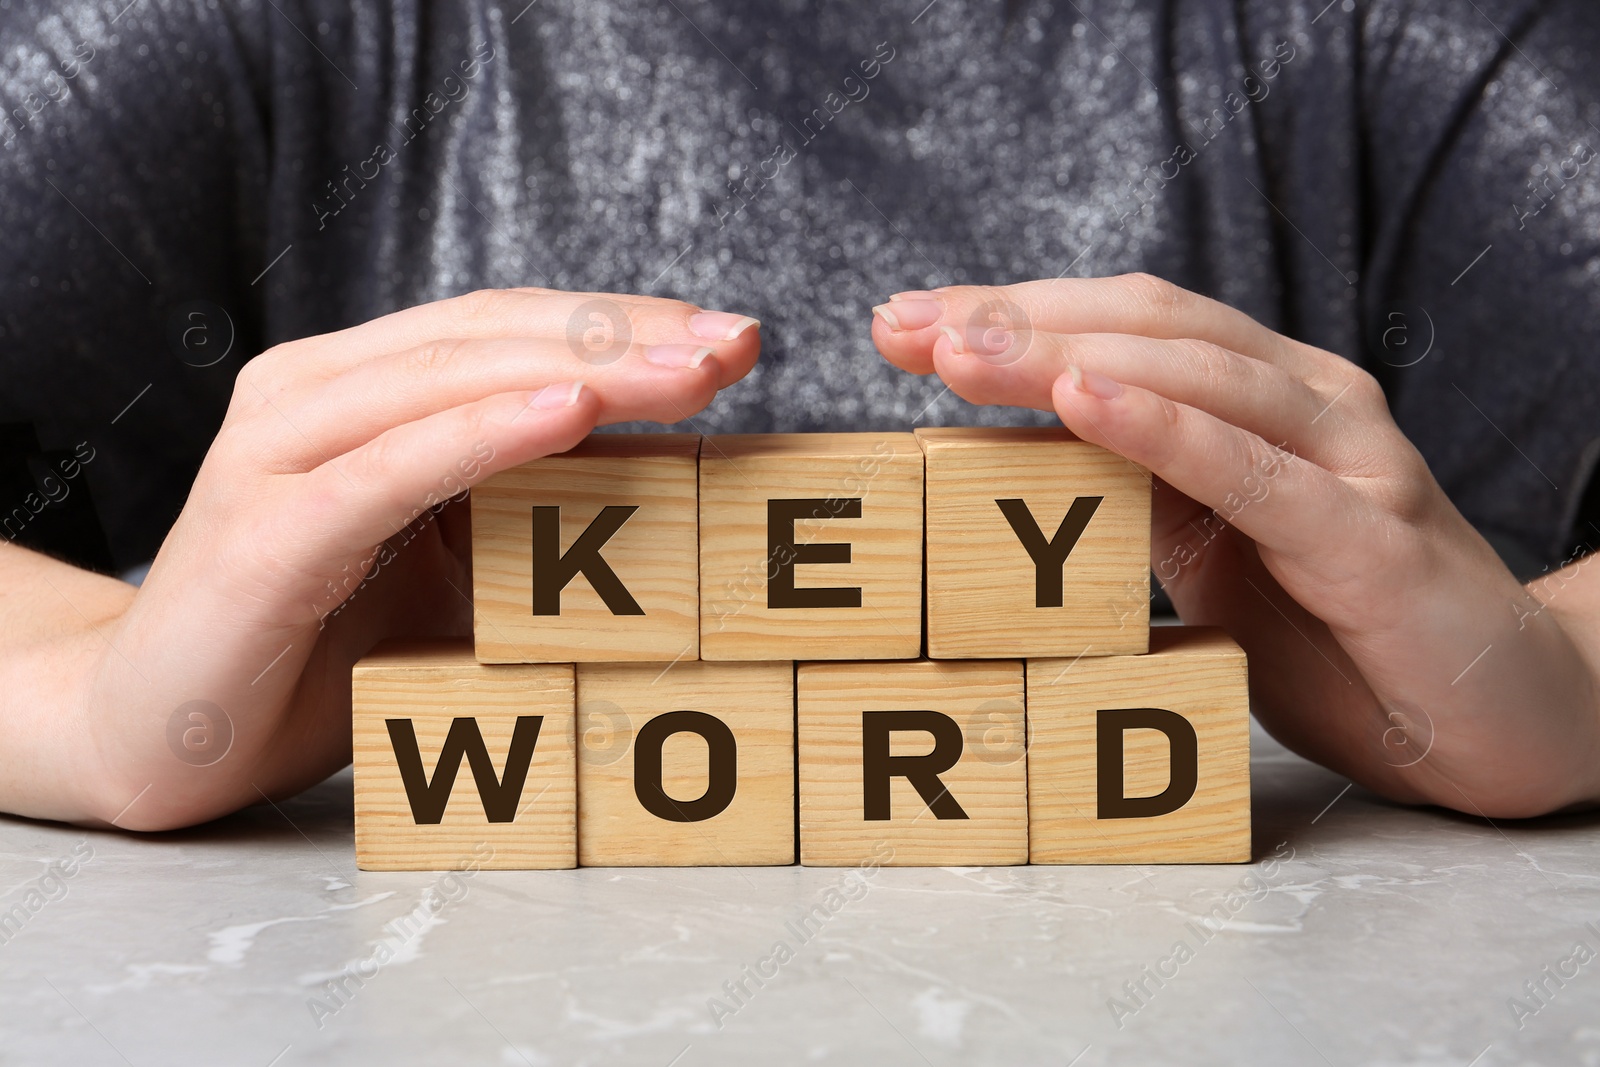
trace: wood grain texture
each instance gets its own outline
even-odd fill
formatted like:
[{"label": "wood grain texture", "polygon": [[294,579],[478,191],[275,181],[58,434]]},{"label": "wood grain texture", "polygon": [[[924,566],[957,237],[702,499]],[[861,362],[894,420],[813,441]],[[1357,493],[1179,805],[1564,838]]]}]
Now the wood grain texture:
[{"label": "wood grain texture", "polygon": [[[1149,599],[1151,488],[1145,469],[1060,429],[939,429],[918,430],[916,436],[926,455],[926,522],[928,655],[940,659],[1137,654],[1147,650]],[[1085,497],[1103,498],[1061,568],[1061,606],[1038,607],[1036,566],[997,500],[1022,500],[1044,538],[1052,540],[1076,500]]]},{"label": "wood grain texture", "polygon": [[[688,434],[594,434],[570,452],[530,462],[493,476],[472,489],[474,630],[476,657],[485,663],[633,661],[667,662],[698,657],[698,538],[697,461],[700,437]],[[559,616],[533,614],[533,507],[559,506],[561,550],[564,554],[607,506],[638,508],[604,545],[601,555],[645,614],[615,615],[583,574],[575,575],[562,591]]]},{"label": "wood grain texture", "polygon": [[[1028,660],[1030,859],[1035,864],[1231,863],[1251,861],[1251,835],[1248,686],[1245,653],[1219,629],[1159,626],[1152,629],[1148,656]],[[1097,720],[1103,710],[1154,707],[1175,712],[1192,724],[1198,746],[1198,771],[1193,799],[1169,814],[1143,818],[1100,818],[1098,809]],[[1171,743],[1156,729],[1126,732],[1124,796],[1158,795],[1169,784]]]},{"label": "wood grain texture", "polygon": [[[576,778],[573,668],[569,665],[482,665],[477,662],[467,639],[386,641],[353,668],[353,748],[357,864],[363,870],[454,870],[470,864],[483,869],[550,869],[576,866]],[[475,719],[497,777],[502,779],[517,717],[543,716],[513,822],[490,823],[467,759],[461,761],[440,823],[418,826],[400,772],[386,720],[410,720],[427,781],[435,781],[439,754],[455,717]]]},{"label": "wood grain texture", "polygon": [[[681,663],[664,671],[652,664],[583,664],[577,668],[579,759],[579,863],[585,866],[785,865],[795,862],[795,763],[793,663]],[[725,807],[709,818],[674,822],[655,815],[641,802],[635,782],[640,730],[660,717],[683,711],[703,712],[726,726],[736,745],[736,786]],[[696,801],[713,795],[710,743],[698,733],[677,731],[660,744],[662,793],[673,801]],[[697,813],[674,804],[679,815]]]},{"label": "wood grain texture", "polygon": [[[707,437],[701,454],[701,654],[705,660],[886,659],[917,657],[921,650],[923,457],[911,434],[768,434]],[[860,606],[772,607],[771,584],[778,566],[769,556],[769,501],[775,499],[828,501],[793,523],[794,543],[803,554],[817,545],[848,544],[849,563],[793,562],[790,571],[795,589],[858,587]],[[844,516],[845,501],[859,501],[860,517]]]},{"label": "wood grain texture", "polygon": [[[871,862],[897,866],[1004,865],[1027,862],[1027,772],[1024,748],[1023,665],[1019,662],[913,662],[905,663],[810,663],[797,668],[797,697],[801,863],[812,866],[841,866]],[[955,720],[962,739],[960,759],[937,777],[968,818],[938,818],[918,790],[905,777],[889,779],[890,819],[869,821],[865,816],[864,712],[934,710]],[[931,733],[908,730],[894,734],[890,750],[895,757],[925,755],[937,749]]]}]

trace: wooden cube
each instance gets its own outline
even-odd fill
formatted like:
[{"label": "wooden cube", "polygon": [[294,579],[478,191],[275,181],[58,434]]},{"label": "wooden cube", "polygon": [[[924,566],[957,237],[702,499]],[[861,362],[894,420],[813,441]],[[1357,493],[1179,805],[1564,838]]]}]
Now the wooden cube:
[{"label": "wooden cube", "polygon": [[1020,662],[924,661],[901,663],[810,663],[797,669],[797,694],[801,863],[813,866],[856,865],[870,860],[880,865],[1002,865],[1026,863],[1028,830],[1023,666]]},{"label": "wooden cube", "polygon": [[935,659],[1136,654],[1146,652],[1149,626],[1151,482],[1144,468],[1059,429],[972,429],[919,429],[916,435],[926,455],[926,519],[928,655]]},{"label": "wooden cube", "polygon": [[364,870],[411,870],[572,868],[576,863],[576,783],[573,668],[569,665],[483,665],[477,662],[468,639],[387,641],[353,669],[353,741],[357,865]]},{"label": "wooden cube", "polygon": [[688,660],[666,668],[640,664],[583,664],[577,668],[579,755],[579,863],[586,866],[782,865],[795,862],[795,775],[793,663],[710,663]]},{"label": "wooden cube", "polygon": [[913,436],[898,434],[774,434],[707,437],[701,456],[701,657],[707,660],[884,659],[917,657],[921,650],[923,458]]},{"label": "wooden cube", "polygon": [[698,541],[697,460],[700,437],[688,434],[594,434],[569,452],[537,460],[489,477],[471,491],[476,657],[485,663],[693,660],[698,654]]},{"label": "wooden cube", "polygon": [[1032,660],[1027,663],[1029,819],[1030,859],[1035,864],[1230,863],[1251,861],[1249,710],[1246,660],[1242,649],[1218,629],[1158,626],[1152,629],[1148,656]]}]

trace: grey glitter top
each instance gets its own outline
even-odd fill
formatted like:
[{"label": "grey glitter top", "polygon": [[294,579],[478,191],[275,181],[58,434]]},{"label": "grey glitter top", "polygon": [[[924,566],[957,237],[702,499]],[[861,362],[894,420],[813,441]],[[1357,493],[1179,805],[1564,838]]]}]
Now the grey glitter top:
[{"label": "grey glitter top", "polygon": [[265,347],[476,287],[526,284],[671,295],[763,319],[763,364],[694,422],[704,432],[893,428],[972,421],[1039,422],[1039,413],[974,409],[881,361],[869,343],[869,307],[898,289],[1148,270],[1236,305],[1276,328],[1370,366],[1384,378],[1397,416],[1462,510],[1526,571],[1555,560],[1589,528],[1584,492],[1600,441],[1595,419],[1600,203],[1592,160],[1600,141],[1600,10],[1591,1],[913,0],[903,3],[563,0],[0,0],[0,420],[13,473],[40,449],[95,448],[83,475],[119,567],[149,558],[164,536],[223,412],[239,363]]}]

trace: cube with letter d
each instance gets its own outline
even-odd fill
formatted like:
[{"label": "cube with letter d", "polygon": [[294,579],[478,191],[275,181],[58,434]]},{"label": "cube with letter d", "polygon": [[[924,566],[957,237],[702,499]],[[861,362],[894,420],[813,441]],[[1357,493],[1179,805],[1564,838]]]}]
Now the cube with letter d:
[{"label": "cube with letter d", "polygon": [[1142,654],[1148,648],[1151,496],[1150,476],[1142,467],[1060,429],[977,429],[941,428],[916,431],[926,458],[926,520],[928,656],[936,659]]},{"label": "cube with letter d", "polygon": [[493,475],[474,488],[471,495],[475,650],[480,663],[526,663],[694,660],[698,653],[698,545],[697,460],[701,438],[691,434],[595,434],[567,453],[539,459]]},{"label": "cube with letter d", "polygon": [[913,436],[906,433],[717,435],[704,439],[700,469],[701,543],[700,547],[701,657],[708,660],[881,659],[912,658],[921,652],[923,457]]},{"label": "cube with letter d", "polygon": [[1158,626],[1152,629],[1148,655],[1028,660],[1027,667],[1030,862],[1037,864],[1176,863],[1231,863],[1251,860],[1250,729],[1247,665],[1244,651],[1222,631],[1203,627]]}]

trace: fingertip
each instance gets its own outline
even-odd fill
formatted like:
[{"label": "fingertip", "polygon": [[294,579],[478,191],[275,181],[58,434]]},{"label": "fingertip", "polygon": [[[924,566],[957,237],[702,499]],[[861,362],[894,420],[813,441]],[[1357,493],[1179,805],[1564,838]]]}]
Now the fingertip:
[{"label": "fingertip", "polygon": [[1104,445],[1100,428],[1105,419],[1108,400],[1087,389],[1084,383],[1084,372],[1074,365],[1066,372],[1057,377],[1052,386],[1052,403],[1057,415],[1067,427],[1080,437]]},{"label": "fingertip", "polygon": [[693,382],[697,388],[702,385],[714,391],[742,378],[754,360],[754,350],[744,353],[733,352],[720,354],[711,345],[669,343],[647,346],[642,353],[641,373],[654,374],[659,388],[676,389]]},{"label": "fingertip", "polygon": [[759,360],[761,352],[761,342],[759,331],[752,331],[737,342],[716,346],[712,355],[706,362],[712,365],[715,376],[716,388],[721,389],[733,385],[749,374]]},{"label": "fingertip", "polygon": [[1171,416],[1164,413],[1175,406],[1159,394],[1134,386],[1125,386],[1087,368],[1073,367],[1057,378],[1052,390],[1052,398],[1056,413],[1066,427],[1078,437],[1143,466],[1148,466],[1152,450],[1166,447],[1162,442],[1171,432]]},{"label": "fingertip", "polygon": [[583,380],[553,382],[539,390],[524,394],[526,398],[512,421],[521,421],[533,412],[547,412],[558,413],[566,409],[576,408],[588,398],[593,398],[593,392]]},{"label": "fingertip", "polygon": [[886,361],[901,370],[918,375],[925,375],[935,371],[932,349],[927,330],[904,332],[893,330],[883,318],[875,312],[871,328],[871,336],[875,346]]},{"label": "fingertip", "polygon": [[1005,383],[995,380],[993,369],[967,355],[954,352],[948,339],[942,337],[934,346],[932,361],[935,372],[953,394],[970,403],[978,405],[1013,404],[1019,401],[1006,394]]},{"label": "fingertip", "polygon": [[559,454],[575,447],[598,427],[602,401],[598,393],[584,382],[576,382],[571,403],[564,407],[543,412],[546,417],[537,434],[538,456]]},{"label": "fingertip", "polygon": [[582,380],[553,383],[536,392],[508,397],[508,407],[516,405],[507,425],[529,446],[537,450],[536,454],[550,454],[567,450],[578,442],[594,428],[601,403],[598,393]]},{"label": "fingertip", "polygon": [[567,403],[566,407],[580,413],[592,413],[598,409],[600,401],[597,393],[583,379],[572,383],[570,397]]},{"label": "fingertip", "polygon": [[973,358],[960,332],[951,327],[941,326],[930,346],[930,360],[933,368],[945,382],[961,395],[963,385],[982,385],[984,372],[996,369],[993,365]]},{"label": "fingertip", "polygon": [[716,372],[716,384],[719,389],[735,383],[745,377],[753,368],[759,359],[762,347],[762,326],[757,320],[749,319],[749,324],[738,331],[733,338],[713,343],[714,353],[710,360]]},{"label": "fingertip", "polygon": [[1057,378],[1054,387],[1056,391],[1104,402],[1114,401],[1123,396],[1125,391],[1123,385],[1105,374],[1075,365],[1069,365],[1066,372]]},{"label": "fingertip", "polygon": [[754,317],[730,312],[693,310],[684,321],[688,331],[697,338],[715,344],[732,343],[748,335],[759,333],[760,321]]},{"label": "fingertip", "polygon": [[592,417],[596,425],[613,425],[619,423],[644,421],[671,425],[685,422],[709,406],[721,388],[721,365],[715,357],[709,357],[697,366],[679,368],[640,379],[631,388],[607,389],[607,395],[598,396]]}]

